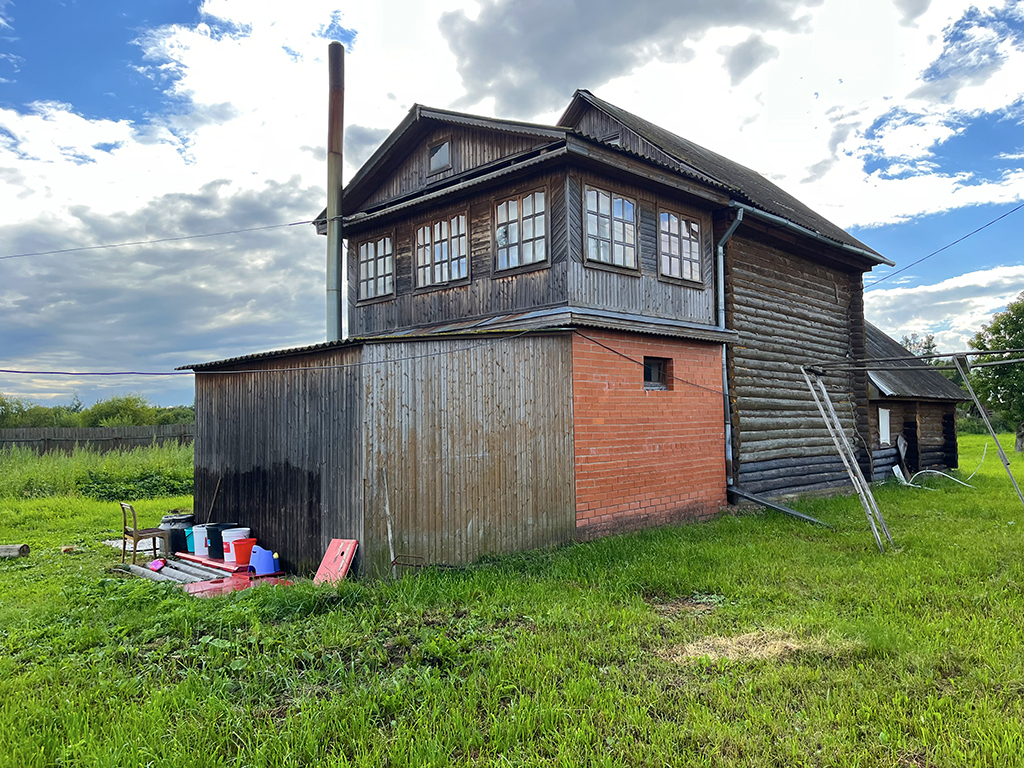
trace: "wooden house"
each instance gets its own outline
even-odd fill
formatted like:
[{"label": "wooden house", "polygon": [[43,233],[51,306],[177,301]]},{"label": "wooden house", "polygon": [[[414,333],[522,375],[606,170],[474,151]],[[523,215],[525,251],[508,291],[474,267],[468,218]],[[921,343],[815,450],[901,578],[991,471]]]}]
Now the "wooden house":
[{"label": "wooden house", "polygon": [[[798,369],[805,362],[865,355],[862,274],[887,260],[753,171],[677,136],[580,90],[555,127],[415,107],[342,191],[343,226],[347,242],[347,340],[190,366],[197,373],[196,505],[242,521],[279,550],[286,565],[301,571],[314,567],[331,537],[358,538],[365,572],[383,573],[394,555],[424,563],[460,564],[486,554],[557,544],[640,526],[710,517],[726,504],[729,483],[771,496],[830,488],[847,480]],[[870,471],[869,418],[867,375],[859,371],[826,378],[865,471]]]},{"label": "wooden house", "polygon": [[878,369],[869,371],[869,395],[873,468],[873,479],[882,480],[892,477],[892,467],[900,463],[898,444],[901,435],[905,443],[904,468],[912,473],[920,470],[956,468],[958,464],[958,450],[956,424],[956,405],[970,399],[964,391],[872,324],[866,322],[867,358],[873,360],[883,360]]}]

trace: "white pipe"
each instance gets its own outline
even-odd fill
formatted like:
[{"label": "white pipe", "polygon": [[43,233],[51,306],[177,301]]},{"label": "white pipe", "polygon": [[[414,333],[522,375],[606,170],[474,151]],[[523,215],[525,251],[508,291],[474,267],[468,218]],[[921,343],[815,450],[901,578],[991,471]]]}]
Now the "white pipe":
[{"label": "white pipe", "polygon": [[[717,326],[721,330],[726,330],[725,305],[724,250],[726,245],[742,221],[744,213],[743,209],[738,209],[736,217],[718,243],[716,253]],[[727,486],[733,485],[732,468],[733,459],[731,417],[731,406],[729,394],[727,363],[727,347],[724,341],[722,347],[722,378],[724,407],[725,453]]]}]

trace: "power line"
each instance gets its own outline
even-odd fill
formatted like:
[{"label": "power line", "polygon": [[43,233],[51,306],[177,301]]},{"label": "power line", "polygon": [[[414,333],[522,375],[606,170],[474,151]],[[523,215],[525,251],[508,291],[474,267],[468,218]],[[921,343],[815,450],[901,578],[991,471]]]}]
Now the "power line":
[{"label": "power line", "polygon": [[864,287],[872,287],[880,283],[915,266],[963,241],[1007,217],[1024,207],[1024,203],[1021,204],[967,234],[900,269],[879,278]]},{"label": "power line", "polygon": [[282,224],[263,226],[192,235],[172,237],[140,241],[136,241],[61,249],[13,254],[0,256],[0,260],[4,260],[34,256],[51,255],[120,247],[147,245],[212,237],[282,228],[314,223],[313,219]]}]

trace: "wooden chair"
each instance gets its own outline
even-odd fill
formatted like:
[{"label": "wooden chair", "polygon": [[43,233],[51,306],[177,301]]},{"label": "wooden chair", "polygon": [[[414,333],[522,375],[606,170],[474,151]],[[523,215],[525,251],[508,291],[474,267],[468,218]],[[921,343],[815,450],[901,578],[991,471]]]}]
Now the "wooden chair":
[{"label": "wooden chair", "polygon": [[[162,539],[164,543],[164,553],[169,552],[169,532],[160,528],[138,528],[136,512],[131,504],[121,502],[123,517],[123,533],[122,564],[126,558],[127,539],[131,538],[133,542],[133,555],[132,564],[136,564],[136,556],[138,541],[152,538],[154,560],[157,555],[157,539]],[[128,514],[130,510],[132,518],[132,526],[128,527]]]}]

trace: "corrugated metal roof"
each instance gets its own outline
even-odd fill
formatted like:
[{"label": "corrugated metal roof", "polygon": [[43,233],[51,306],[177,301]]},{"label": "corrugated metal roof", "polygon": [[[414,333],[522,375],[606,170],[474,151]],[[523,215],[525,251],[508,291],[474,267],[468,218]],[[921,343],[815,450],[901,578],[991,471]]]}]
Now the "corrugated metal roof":
[{"label": "corrugated metal roof", "polygon": [[574,122],[583,102],[601,110],[696,172],[709,176],[755,207],[783,218],[837,242],[847,244],[880,256],[873,250],[753,170],[690,141],[597,97],[585,90],[578,90],[559,123],[565,127]]},{"label": "corrugated metal roof", "polygon": [[866,351],[868,359],[906,358],[907,362],[885,362],[886,368],[904,367],[908,370],[890,370],[868,371],[870,381],[887,397],[921,399],[965,401],[969,399],[967,394],[937,371],[929,369],[926,362],[918,358],[893,339],[871,323],[865,322],[866,332]]},{"label": "corrugated metal roof", "polygon": [[519,331],[550,331],[565,330],[575,326],[597,327],[615,330],[640,330],[647,333],[715,342],[729,341],[737,335],[732,331],[723,331],[715,327],[681,321],[583,308],[561,306],[459,321],[428,327],[418,327],[396,331],[392,333],[255,353],[208,362],[180,366],[175,370],[190,370],[197,371],[224,367],[252,361],[291,356],[332,349],[340,349],[370,343],[424,339],[441,336],[457,336],[513,333]]}]

